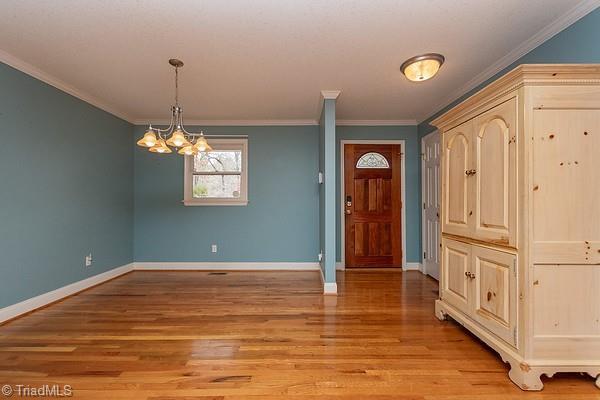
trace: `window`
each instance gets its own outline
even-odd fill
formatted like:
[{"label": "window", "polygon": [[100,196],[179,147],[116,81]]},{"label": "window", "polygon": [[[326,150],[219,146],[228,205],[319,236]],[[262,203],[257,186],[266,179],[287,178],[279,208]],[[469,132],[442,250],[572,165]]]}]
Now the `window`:
[{"label": "window", "polygon": [[389,164],[386,158],[382,154],[374,152],[369,152],[360,157],[356,165],[356,168],[382,168],[384,169],[389,168]]},{"label": "window", "polygon": [[248,200],[247,193],[247,139],[214,139],[208,141],[213,150],[209,152],[201,152],[194,156],[185,156],[185,164],[184,201],[185,206],[208,205],[247,205]]}]

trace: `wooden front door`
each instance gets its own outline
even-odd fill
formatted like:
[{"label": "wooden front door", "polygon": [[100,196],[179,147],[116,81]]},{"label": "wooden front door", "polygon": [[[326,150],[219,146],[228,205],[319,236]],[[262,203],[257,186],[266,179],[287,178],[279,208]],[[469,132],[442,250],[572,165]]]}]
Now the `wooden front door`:
[{"label": "wooden front door", "polygon": [[346,144],[344,148],[344,180],[345,244],[345,267],[402,267],[401,228],[401,145],[363,144]]}]

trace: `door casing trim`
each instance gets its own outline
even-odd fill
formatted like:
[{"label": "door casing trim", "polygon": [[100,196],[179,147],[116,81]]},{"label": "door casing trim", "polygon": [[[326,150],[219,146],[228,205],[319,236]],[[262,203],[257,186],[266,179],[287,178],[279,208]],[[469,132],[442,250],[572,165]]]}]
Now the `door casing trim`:
[{"label": "door casing trim", "polygon": [[345,144],[395,144],[400,145],[401,153],[401,201],[402,205],[401,212],[401,231],[402,241],[401,245],[402,255],[402,269],[407,271],[406,254],[406,213],[405,190],[405,140],[346,140],[342,139],[340,142],[340,224],[340,241],[341,245],[340,249],[341,255],[340,269],[345,269],[345,225],[344,202],[344,176],[345,172],[344,165],[344,150]]}]

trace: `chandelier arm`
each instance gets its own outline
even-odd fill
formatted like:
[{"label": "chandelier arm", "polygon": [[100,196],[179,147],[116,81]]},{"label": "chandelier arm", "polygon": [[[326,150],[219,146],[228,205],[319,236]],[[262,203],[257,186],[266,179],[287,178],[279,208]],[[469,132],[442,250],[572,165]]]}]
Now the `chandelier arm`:
[{"label": "chandelier arm", "polygon": [[183,132],[187,135],[189,139],[188,140],[192,142],[194,141],[196,137],[204,135],[201,133],[195,133],[187,131],[185,128],[183,120],[183,116],[181,113],[181,125],[180,125]]},{"label": "chandelier arm", "polygon": [[171,119],[170,124],[168,128],[162,129],[154,128],[159,134],[159,135],[164,132],[170,132],[165,135],[165,136],[169,136],[168,135],[172,130],[174,126],[175,121],[174,120],[175,115],[175,111],[172,111]]}]

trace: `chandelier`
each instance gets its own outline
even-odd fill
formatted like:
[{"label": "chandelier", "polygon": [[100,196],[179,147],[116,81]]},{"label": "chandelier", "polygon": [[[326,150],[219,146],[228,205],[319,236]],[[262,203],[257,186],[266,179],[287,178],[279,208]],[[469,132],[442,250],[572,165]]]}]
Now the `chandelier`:
[{"label": "chandelier", "polygon": [[138,146],[149,148],[149,152],[164,154],[172,153],[172,147],[176,150],[178,154],[189,156],[198,154],[200,152],[212,151],[211,147],[208,143],[202,131],[198,133],[192,133],[187,131],[184,126],[183,119],[183,111],[178,102],[178,69],[184,66],[183,61],[176,59],[170,59],[169,64],[175,68],[175,104],[171,109],[171,121],[169,127],[165,129],[158,129],[149,124],[148,128],[142,138],[136,142]]}]

